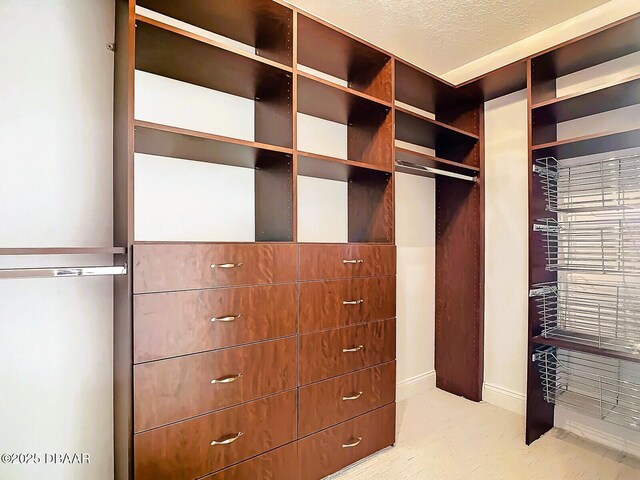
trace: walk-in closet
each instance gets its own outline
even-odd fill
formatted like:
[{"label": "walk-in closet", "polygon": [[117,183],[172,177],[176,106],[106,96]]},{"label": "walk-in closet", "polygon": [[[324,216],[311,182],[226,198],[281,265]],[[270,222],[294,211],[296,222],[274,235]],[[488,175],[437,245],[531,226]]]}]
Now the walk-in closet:
[{"label": "walk-in closet", "polygon": [[640,6],[629,0],[516,1],[505,4],[437,0],[424,4],[387,0],[105,0],[32,2],[0,1],[0,70],[4,71],[0,140],[5,152],[0,183],[0,378],[6,387],[0,406],[0,478],[10,480],[320,480],[640,478],[640,42]]}]

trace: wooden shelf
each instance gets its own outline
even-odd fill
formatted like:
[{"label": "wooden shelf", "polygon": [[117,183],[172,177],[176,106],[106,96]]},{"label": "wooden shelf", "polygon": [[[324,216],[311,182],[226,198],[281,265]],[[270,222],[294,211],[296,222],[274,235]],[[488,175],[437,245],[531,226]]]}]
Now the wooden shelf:
[{"label": "wooden shelf", "polygon": [[136,69],[158,75],[250,99],[262,98],[284,90],[290,96],[292,81],[292,68],[283,65],[219,43],[166,24],[138,15],[136,19]]},{"label": "wooden shelf", "polygon": [[459,143],[474,144],[479,140],[479,136],[436,120],[427,117],[401,107],[396,106],[396,139],[430,148],[437,149],[442,143]]},{"label": "wooden shelf", "polygon": [[581,92],[537,103],[532,106],[533,115],[544,122],[558,123],[625,107],[640,103],[640,73],[615,82],[611,82],[588,89]]},{"label": "wooden shelf", "polygon": [[[462,164],[458,162],[452,161],[418,152],[403,147],[395,146],[396,157],[396,161],[410,162],[411,163],[439,169],[458,174],[475,176],[480,170],[478,167]],[[403,171],[402,168],[396,166],[396,171]],[[405,173],[416,173],[407,170]]]},{"label": "wooden shelf", "polygon": [[637,363],[640,363],[640,355],[626,352],[622,352],[615,350],[599,348],[596,346],[587,345],[562,339],[547,338],[542,336],[535,336],[530,340],[535,344],[552,346],[554,347],[566,349],[618,359],[625,360]]},{"label": "wooden shelf", "polygon": [[126,247],[31,247],[29,248],[0,248],[0,256],[17,256],[40,255],[94,255],[109,254],[118,255],[126,253]]},{"label": "wooden shelf", "polygon": [[481,101],[487,101],[522,90],[527,88],[527,60],[521,60],[497,69],[458,85],[459,90]]},{"label": "wooden shelf", "polygon": [[308,152],[298,152],[298,175],[342,181],[348,181],[358,176],[368,172],[372,174],[383,174],[390,175],[392,171],[388,168],[381,167],[365,163],[335,158]]},{"label": "wooden shelf", "polygon": [[640,13],[620,21],[559,45],[537,55],[532,58],[532,66],[535,71],[539,69],[546,72],[550,72],[556,78],[640,51]]},{"label": "wooden shelf", "polygon": [[436,114],[453,108],[457,109],[464,105],[474,103],[475,99],[460,90],[428,73],[402,61],[396,61],[395,82],[396,100],[406,104],[412,105],[421,109]]},{"label": "wooden shelf", "polygon": [[331,121],[344,124],[352,123],[362,116],[373,110],[387,112],[391,110],[391,104],[360,92],[327,81],[303,72],[298,72],[297,76],[298,86],[298,112]]},{"label": "wooden shelf", "polygon": [[552,142],[532,146],[532,150],[535,158],[552,157],[559,159],[563,159],[620,150],[636,147],[640,146],[640,128],[635,129],[615,131],[594,134]]},{"label": "wooden shelf", "polygon": [[235,0],[231,1],[189,0],[188,8],[181,2],[173,0],[137,0],[137,5],[240,42],[255,47],[259,54],[263,57],[291,66],[292,62],[293,13],[291,9],[271,0]]},{"label": "wooden shelf", "polygon": [[211,163],[250,168],[255,168],[261,159],[268,158],[273,159],[279,157],[285,160],[293,154],[292,149],[255,142],[242,140],[137,120],[135,124],[135,153],[141,153]]},{"label": "wooden shelf", "polygon": [[392,97],[391,56],[347,33],[343,32],[299,13],[298,18],[298,63],[347,81],[352,89],[368,94],[383,101],[390,102]]}]

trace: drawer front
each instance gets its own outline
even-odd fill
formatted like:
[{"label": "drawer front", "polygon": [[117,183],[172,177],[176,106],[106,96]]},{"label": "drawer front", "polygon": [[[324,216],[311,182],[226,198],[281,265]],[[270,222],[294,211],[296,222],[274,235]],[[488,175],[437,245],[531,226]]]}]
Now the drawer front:
[{"label": "drawer front", "polygon": [[223,470],[215,474],[203,478],[202,480],[300,480],[298,466],[298,453],[297,442],[294,442],[229,468]]},{"label": "drawer front", "polygon": [[142,433],[134,436],[135,480],[190,480],[216,471],[292,441],[296,438],[296,391],[290,391],[242,405]]},{"label": "drawer front", "polygon": [[134,429],[138,432],[258,398],[296,387],[296,337],[284,339],[142,364],[134,366]]},{"label": "drawer front", "polygon": [[395,441],[395,404],[392,404],[300,440],[298,446],[302,480],[318,480],[386,447],[392,445]]},{"label": "drawer front", "polygon": [[392,276],[300,283],[300,333],[306,333],[362,323],[377,320],[387,319],[395,317],[396,303],[396,276]]},{"label": "drawer front", "polygon": [[303,335],[299,337],[299,367],[300,385],[304,385],[374,365],[388,362],[395,359],[395,348],[396,342],[395,319],[373,322],[356,326]]},{"label": "drawer front", "polygon": [[303,387],[299,391],[299,436],[305,436],[391,403],[395,401],[396,373],[395,362],[388,363]]},{"label": "drawer front", "polygon": [[292,284],[251,287],[240,287],[150,294],[134,296],[134,362],[136,363],[248,343],[296,334],[298,285]]},{"label": "drawer front", "polygon": [[396,256],[395,245],[345,245],[308,244],[299,246],[300,250],[300,280],[315,280],[345,278],[369,276],[396,275]]},{"label": "drawer front", "polygon": [[294,282],[297,277],[297,263],[296,246],[292,244],[140,244],[133,247],[133,273],[134,293],[141,293],[208,288],[239,285],[251,285]]}]

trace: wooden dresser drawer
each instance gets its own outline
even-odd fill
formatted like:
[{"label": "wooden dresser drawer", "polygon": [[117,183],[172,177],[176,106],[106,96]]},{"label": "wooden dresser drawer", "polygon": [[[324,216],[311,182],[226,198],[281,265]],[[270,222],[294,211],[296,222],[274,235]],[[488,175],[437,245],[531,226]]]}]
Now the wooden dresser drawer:
[{"label": "wooden dresser drawer", "polygon": [[297,342],[295,337],[278,340],[147,363],[134,366],[134,430],[138,432],[269,395],[296,387],[297,366],[296,361]]},{"label": "wooden dresser drawer", "polygon": [[240,287],[148,294],[134,296],[134,363],[204,351],[296,334],[298,291],[298,284],[284,284],[252,287]]},{"label": "wooden dresser drawer", "polygon": [[202,480],[300,480],[298,466],[298,453],[297,442],[294,442],[266,453],[259,456],[223,470],[215,474],[203,478]]},{"label": "wooden dresser drawer", "polygon": [[389,319],[395,317],[396,301],[396,276],[390,276],[351,279],[300,283],[300,314],[299,327],[301,333],[306,333],[362,323],[375,320]]},{"label": "wooden dresser drawer", "polygon": [[297,246],[292,244],[206,244],[136,244],[133,249],[133,275],[134,293],[140,293],[196,289],[238,285],[251,285],[294,282],[297,277]]},{"label": "wooden dresser drawer", "polygon": [[374,365],[391,361],[395,359],[396,334],[395,327],[395,319],[372,322],[356,326],[330,330],[321,332],[303,335],[299,337],[299,369],[300,385],[304,385]]},{"label": "wooden dresser drawer", "polygon": [[299,246],[300,252],[300,280],[312,280],[331,279],[370,276],[396,275],[396,253],[395,246],[391,245],[318,244],[302,244]]},{"label": "wooden dresser drawer", "polygon": [[305,438],[299,441],[298,450],[301,469],[301,480],[318,480],[386,447],[392,445],[395,441],[395,404],[391,404],[374,411]]},{"label": "wooden dresser drawer", "polygon": [[305,436],[391,403],[395,401],[396,375],[395,361],[376,366],[299,388],[299,436]]},{"label": "wooden dresser drawer", "polygon": [[293,441],[296,436],[296,391],[290,391],[242,405],[142,433],[134,436],[135,480],[192,480]]}]

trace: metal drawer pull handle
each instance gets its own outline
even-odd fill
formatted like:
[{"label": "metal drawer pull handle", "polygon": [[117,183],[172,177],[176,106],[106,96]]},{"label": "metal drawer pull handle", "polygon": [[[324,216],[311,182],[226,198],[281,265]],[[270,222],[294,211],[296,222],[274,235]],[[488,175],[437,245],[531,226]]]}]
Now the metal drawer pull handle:
[{"label": "metal drawer pull handle", "polygon": [[232,315],[220,317],[213,317],[209,320],[212,322],[218,321],[223,322],[228,322],[233,321],[241,317],[242,315],[243,314],[238,314],[236,315]]},{"label": "metal drawer pull handle", "polygon": [[212,269],[217,268],[229,269],[234,268],[242,267],[244,263],[223,263],[221,264],[211,264],[210,266]]},{"label": "metal drawer pull handle", "polygon": [[230,436],[223,437],[220,439],[212,441],[211,444],[212,446],[221,445],[227,445],[232,443],[238,439],[239,437],[243,435],[243,432],[237,432],[239,433],[228,435]]},{"label": "metal drawer pull handle", "polygon": [[364,260],[362,259],[343,259],[343,264],[355,264],[364,263]]},{"label": "metal drawer pull handle", "polygon": [[342,445],[342,448],[351,448],[357,446],[361,442],[363,437],[356,437],[351,439],[350,438],[349,442]]},{"label": "metal drawer pull handle", "polygon": [[211,380],[211,384],[226,383],[230,383],[234,382],[240,378],[242,377],[242,373],[238,373],[238,374],[229,375],[225,376],[215,379]]},{"label": "metal drawer pull handle", "polygon": [[344,306],[345,305],[358,305],[363,303],[365,301],[362,299],[357,299],[359,300],[346,301],[346,300],[342,302]]},{"label": "metal drawer pull handle", "polygon": [[363,345],[359,345],[351,348],[343,348],[343,353],[353,352],[357,352],[363,349],[364,347]]},{"label": "metal drawer pull handle", "polygon": [[356,400],[362,396],[363,392],[361,391],[359,392],[357,392],[357,393],[350,396],[343,396],[342,399],[343,401]]}]

